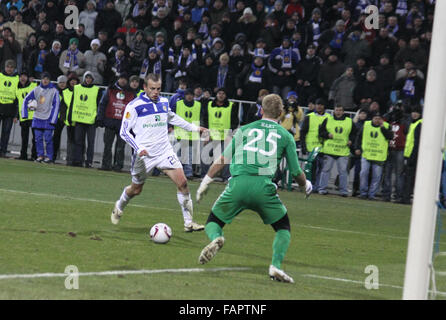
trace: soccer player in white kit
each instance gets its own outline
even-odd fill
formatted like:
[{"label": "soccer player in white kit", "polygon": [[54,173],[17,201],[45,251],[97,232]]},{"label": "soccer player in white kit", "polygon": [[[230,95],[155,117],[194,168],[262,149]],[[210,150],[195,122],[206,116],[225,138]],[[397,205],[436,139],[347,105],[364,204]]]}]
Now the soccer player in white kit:
[{"label": "soccer player in white kit", "polygon": [[160,96],[161,88],[161,77],[156,74],[148,74],[144,81],[144,92],[127,105],[123,117],[120,135],[134,150],[131,169],[132,181],[131,185],[125,187],[111,214],[111,220],[113,224],[118,224],[123,213],[124,208],[133,197],[141,193],[147,175],[156,167],[163,172],[177,185],[177,198],[181,208],[184,220],[184,230],[188,232],[204,230],[204,226],[193,222],[193,205],[183,168],[169,141],[167,124],[178,126],[188,131],[205,132],[207,128],[199,127],[186,121],[170,110],[168,99]]}]

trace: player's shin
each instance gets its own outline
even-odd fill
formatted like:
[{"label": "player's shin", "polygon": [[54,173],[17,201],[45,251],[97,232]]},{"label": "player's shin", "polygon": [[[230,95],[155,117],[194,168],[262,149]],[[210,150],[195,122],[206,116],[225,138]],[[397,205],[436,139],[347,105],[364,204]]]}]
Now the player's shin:
[{"label": "player's shin", "polygon": [[184,194],[180,192],[177,193],[177,198],[181,208],[184,220],[184,225],[186,226],[192,223],[193,217],[193,205],[190,193]]},{"label": "player's shin", "polygon": [[291,236],[289,231],[285,229],[281,229],[276,232],[276,234],[273,243],[273,248],[272,265],[279,269],[281,269],[281,264],[285,256],[289,246]]},{"label": "player's shin", "polygon": [[206,234],[211,241],[212,241],[221,236],[223,236],[223,229],[215,222],[208,222],[205,227],[205,230]]},{"label": "player's shin", "polygon": [[117,203],[117,206],[119,210],[123,211],[125,207],[129,202],[131,200],[132,196],[129,196],[127,192],[128,187],[125,187],[120,197],[120,198]]}]

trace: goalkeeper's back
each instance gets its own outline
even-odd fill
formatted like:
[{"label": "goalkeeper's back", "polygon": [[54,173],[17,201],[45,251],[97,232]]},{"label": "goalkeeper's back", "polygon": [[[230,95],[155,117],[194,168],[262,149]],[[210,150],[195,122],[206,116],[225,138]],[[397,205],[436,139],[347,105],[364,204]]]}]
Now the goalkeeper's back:
[{"label": "goalkeeper's back", "polygon": [[291,134],[275,121],[264,117],[262,119],[241,127],[235,134],[231,143],[225,150],[224,156],[231,159],[230,172],[233,177],[242,175],[259,176],[265,176],[272,179],[282,158],[286,157],[289,168],[294,177],[302,173],[298,160],[294,138]]}]

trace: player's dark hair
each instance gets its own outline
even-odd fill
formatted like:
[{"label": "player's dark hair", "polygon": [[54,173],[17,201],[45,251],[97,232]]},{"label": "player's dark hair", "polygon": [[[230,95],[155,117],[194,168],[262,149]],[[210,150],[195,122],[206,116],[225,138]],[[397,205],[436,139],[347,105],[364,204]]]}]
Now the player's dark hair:
[{"label": "player's dark hair", "polygon": [[148,81],[150,80],[154,82],[157,82],[161,80],[161,78],[160,74],[148,73],[150,74],[147,74],[144,80],[144,84],[147,86],[148,85]]}]

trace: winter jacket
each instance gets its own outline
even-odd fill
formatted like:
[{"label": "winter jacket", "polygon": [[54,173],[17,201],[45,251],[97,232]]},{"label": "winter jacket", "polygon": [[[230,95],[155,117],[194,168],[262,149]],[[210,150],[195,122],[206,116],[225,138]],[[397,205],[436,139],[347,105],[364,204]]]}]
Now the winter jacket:
[{"label": "winter jacket", "polygon": [[332,85],[329,92],[329,100],[333,100],[335,105],[342,105],[346,111],[355,111],[356,107],[353,97],[353,92],[356,85],[356,81],[353,76],[348,78],[345,74],[335,80]]},{"label": "winter jacket", "polygon": [[42,84],[34,89],[25,97],[22,110],[22,118],[27,118],[29,109],[33,103],[35,109],[32,124],[32,128],[41,129],[47,129],[54,130],[54,125],[57,123],[60,105],[59,93],[56,87],[51,83],[46,86]]},{"label": "winter jacket", "polygon": [[103,83],[103,76],[105,69],[107,60],[106,56],[102,52],[98,51],[95,53],[91,50],[87,50],[84,55],[86,65],[85,69],[90,71],[93,73],[94,77],[94,84],[99,84],[99,85]]}]

